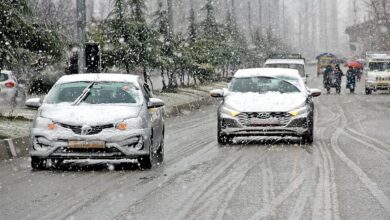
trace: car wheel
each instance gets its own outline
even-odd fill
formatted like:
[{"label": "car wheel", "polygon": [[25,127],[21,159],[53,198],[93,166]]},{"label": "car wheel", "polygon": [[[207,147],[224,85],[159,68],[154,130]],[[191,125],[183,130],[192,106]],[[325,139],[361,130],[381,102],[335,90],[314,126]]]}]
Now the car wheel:
[{"label": "car wheel", "polygon": [[365,90],[366,95],[370,95],[372,92],[372,90],[367,88]]},{"label": "car wheel", "polygon": [[162,137],[162,139],[160,143],[159,149],[156,151],[156,155],[155,155],[157,162],[161,164],[164,160],[164,137]]},{"label": "car wheel", "polygon": [[[138,162],[141,169],[151,169],[152,167],[152,158],[151,158],[152,156],[150,155],[148,156],[143,156],[139,158],[138,157]],[[150,154],[152,154],[151,152]]]},{"label": "car wheel", "polygon": [[37,170],[41,170],[46,168],[46,164],[47,160],[46,159],[42,159],[38,157],[31,157],[31,165],[32,169]]},{"label": "car wheel", "polygon": [[313,116],[310,116],[308,120],[309,120],[308,124],[308,128],[309,128],[307,133],[302,136],[302,142],[305,143],[312,144],[314,141],[314,121]]}]

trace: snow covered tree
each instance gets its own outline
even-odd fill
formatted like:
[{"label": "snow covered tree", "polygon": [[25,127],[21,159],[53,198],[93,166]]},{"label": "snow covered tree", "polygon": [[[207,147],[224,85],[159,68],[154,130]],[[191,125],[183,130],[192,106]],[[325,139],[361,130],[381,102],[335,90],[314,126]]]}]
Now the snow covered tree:
[{"label": "snow covered tree", "polygon": [[7,68],[13,69],[17,65],[22,65],[31,64],[37,68],[41,68],[51,63],[59,60],[63,54],[64,41],[53,26],[51,26],[44,24],[33,23],[33,20],[31,10],[27,0],[4,0],[0,2],[0,69]]}]

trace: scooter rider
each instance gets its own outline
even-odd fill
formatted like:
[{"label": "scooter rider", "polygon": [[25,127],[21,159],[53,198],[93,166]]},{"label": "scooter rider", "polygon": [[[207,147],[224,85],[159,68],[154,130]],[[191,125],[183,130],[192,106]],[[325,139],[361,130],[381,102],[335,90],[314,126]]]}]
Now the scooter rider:
[{"label": "scooter rider", "polygon": [[353,67],[351,66],[349,66],[347,71],[346,74],[347,81],[346,84],[346,88],[350,90],[351,93],[354,93],[356,85],[356,74],[357,74]]}]

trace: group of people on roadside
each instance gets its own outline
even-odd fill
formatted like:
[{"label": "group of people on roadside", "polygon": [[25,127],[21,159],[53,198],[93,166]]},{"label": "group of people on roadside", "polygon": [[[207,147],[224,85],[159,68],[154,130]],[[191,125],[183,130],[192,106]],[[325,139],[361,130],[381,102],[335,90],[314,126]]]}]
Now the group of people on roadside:
[{"label": "group of people on roadside", "polygon": [[[331,88],[335,88],[337,94],[340,94],[341,90],[342,76],[344,76],[344,74],[342,70],[341,69],[339,64],[336,64],[333,69],[331,65],[326,66],[323,76],[323,80],[324,86],[327,90],[327,94],[330,94]],[[352,66],[348,66],[348,69],[346,73],[346,89],[349,89],[351,93],[355,93],[356,82],[360,80],[361,72],[360,70],[356,69],[355,70]]]}]

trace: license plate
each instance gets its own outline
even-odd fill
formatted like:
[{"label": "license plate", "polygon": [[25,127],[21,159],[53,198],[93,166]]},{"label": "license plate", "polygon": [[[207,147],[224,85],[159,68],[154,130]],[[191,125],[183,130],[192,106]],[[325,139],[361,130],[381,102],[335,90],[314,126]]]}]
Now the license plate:
[{"label": "license plate", "polygon": [[105,142],[103,141],[69,141],[68,144],[68,148],[75,148],[92,149],[100,149],[105,148]]},{"label": "license plate", "polygon": [[277,119],[269,118],[271,119],[262,119],[254,118],[252,119],[251,120],[251,124],[254,125],[276,125],[280,124],[279,120]]}]

